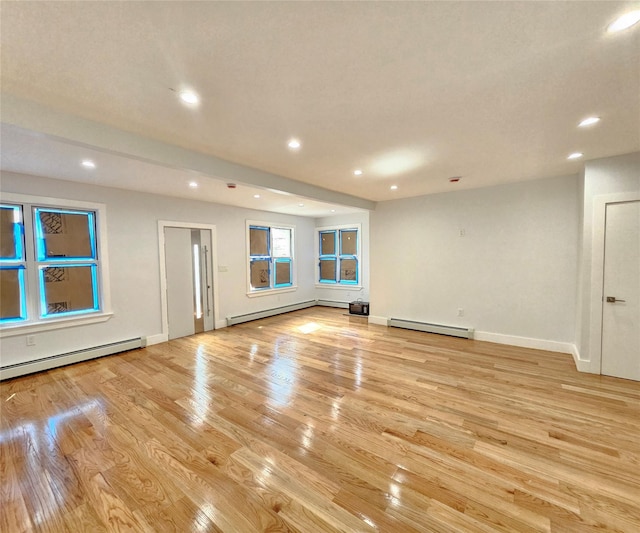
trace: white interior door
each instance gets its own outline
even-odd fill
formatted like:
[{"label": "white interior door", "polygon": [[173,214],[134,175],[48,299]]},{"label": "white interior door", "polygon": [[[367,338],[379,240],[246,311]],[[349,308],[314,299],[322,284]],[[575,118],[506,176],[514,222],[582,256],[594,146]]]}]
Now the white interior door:
[{"label": "white interior door", "polygon": [[194,285],[191,230],[187,228],[166,227],[164,231],[165,248],[166,281],[169,339],[173,339],[194,334],[195,330],[194,313]]},{"label": "white interior door", "polygon": [[213,304],[213,276],[212,231],[207,229],[164,226],[164,246],[168,331],[168,338],[173,339],[214,329],[215,319]]},{"label": "white interior door", "polygon": [[640,381],[640,201],[606,204],[604,280],[602,331],[602,346],[601,373],[607,375]]}]

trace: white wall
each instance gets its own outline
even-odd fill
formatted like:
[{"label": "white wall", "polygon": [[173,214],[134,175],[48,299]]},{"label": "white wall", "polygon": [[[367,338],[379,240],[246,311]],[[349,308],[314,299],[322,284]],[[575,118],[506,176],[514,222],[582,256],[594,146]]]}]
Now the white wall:
[{"label": "white wall", "polygon": [[[4,366],[139,336],[148,337],[161,334],[160,290],[157,221],[161,219],[216,225],[218,265],[227,267],[227,271],[218,273],[218,319],[318,298],[346,302],[360,297],[371,302],[372,319],[383,321],[391,317],[476,328],[476,338],[560,350],[575,342],[580,359],[590,363],[590,317],[593,308],[592,265],[594,199],[604,194],[640,192],[640,153],[586,162],[584,174],[379,203],[375,212],[310,219],[3,172],[1,191],[107,204],[113,318],[104,323],[36,334],[36,345],[27,347],[24,334],[1,339],[0,366]],[[295,224],[298,291],[253,298],[246,296],[245,223],[246,219]],[[315,287],[315,227],[354,223],[362,224],[363,288],[360,294]],[[457,317],[458,308],[464,309],[464,317]],[[588,364],[581,369],[598,372]]]},{"label": "white wall", "polygon": [[[2,173],[2,192],[7,192],[107,204],[107,229],[113,318],[103,323],[60,330],[36,333],[36,346],[27,347],[24,334],[1,339],[0,365],[4,366],[139,336],[147,337],[162,334],[158,237],[158,219],[216,225],[217,247],[218,266],[227,266],[228,272],[215,273],[218,277],[218,298],[219,308],[216,313],[219,318],[252,312],[315,299],[314,258],[313,247],[308,245],[314,240],[315,223],[313,219],[251,210],[214,204],[9,173]],[[296,226],[295,244],[298,291],[251,298],[247,297],[246,272],[245,224],[247,219],[291,224]]]},{"label": "white wall", "polygon": [[[476,338],[563,350],[574,342],[576,310],[579,208],[578,176],[542,180],[379,203],[371,216],[371,315],[378,321],[393,317],[476,329]],[[457,317],[458,308],[464,309],[464,317]]]},{"label": "white wall", "polygon": [[[325,300],[337,302],[350,302],[359,299],[365,301],[369,301],[369,287],[370,283],[369,260],[370,239],[369,234],[369,211],[329,217],[317,218],[315,221],[316,228],[345,225],[360,224],[361,228],[361,255],[360,259],[361,267],[361,274],[360,289],[349,287],[344,287],[322,286],[316,288],[316,298],[319,300]],[[314,253],[318,253],[317,247],[314,241]]]},{"label": "white wall", "polygon": [[594,227],[594,220],[596,200],[604,195],[610,195],[624,193],[634,193],[640,197],[640,152],[618,156],[589,161],[585,163],[583,187],[584,193],[583,202],[582,245],[580,291],[576,334],[579,359],[585,363],[581,369],[599,373],[599,346],[592,346],[593,312],[601,313],[601,295],[594,285],[592,275],[594,268],[599,266],[591,264],[594,247],[594,240],[603,234],[604,228],[602,219],[599,227]]}]

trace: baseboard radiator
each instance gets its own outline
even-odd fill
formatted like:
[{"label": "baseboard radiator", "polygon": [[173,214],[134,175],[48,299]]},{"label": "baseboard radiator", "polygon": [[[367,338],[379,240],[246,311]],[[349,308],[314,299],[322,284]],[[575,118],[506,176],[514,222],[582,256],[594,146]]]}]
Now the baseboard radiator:
[{"label": "baseboard radiator", "polygon": [[247,314],[227,317],[227,326],[230,326],[242,323],[269,317],[315,306],[316,304],[316,300],[309,300],[309,301],[288,305]]},{"label": "baseboard radiator", "polygon": [[474,328],[465,328],[428,323],[422,322],[412,321],[394,318],[390,318],[387,322],[387,326],[439,334],[464,338],[473,339]]},{"label": "baseboard radiator", "polygon": [[317,301],[316,305],[321,306],[339,308],[343,308],[347,309],[349,308],[349,304],[348,302],[344,302],[331,300],[317,300]]},{"label": "baseboard radiator", "polygon": [[84,361],[118,353],[146,346],[146,339],[139,337],[93,347],[48,357],[34,361],[11,365],[0,369],[0,381],[16,377]]}]

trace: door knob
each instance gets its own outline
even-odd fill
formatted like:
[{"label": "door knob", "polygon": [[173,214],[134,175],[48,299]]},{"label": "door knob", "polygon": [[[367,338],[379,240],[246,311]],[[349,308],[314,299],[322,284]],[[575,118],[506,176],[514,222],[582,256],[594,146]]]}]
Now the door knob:
[{"label": "door knob", "polygon": [[606,302],[610,303],[621,302],[625,302],[625,300],[620,299],[616,299],[616,297],[612,296],[607,296],[606,298]]}]

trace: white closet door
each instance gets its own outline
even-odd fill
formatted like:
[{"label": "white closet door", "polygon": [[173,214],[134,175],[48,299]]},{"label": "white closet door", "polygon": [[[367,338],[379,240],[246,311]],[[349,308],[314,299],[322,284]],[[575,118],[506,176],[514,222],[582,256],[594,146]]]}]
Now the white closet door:
[{"label": "white closet door", "polygon": [[602,355],[601,370],[602,374],[640,381],[640,201],[606,205],[606,214],[604,280],[602,333]]},{"label": "white closet door", "polygon": [[169,339],[173,339],[194,334],[195,330],[194,315],[194,289],[191,229],[183,228],[165,227],[165,254]]}]

